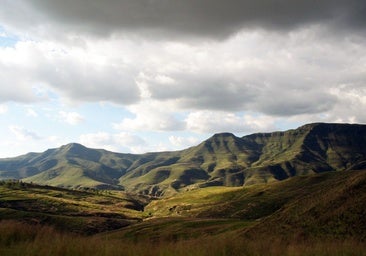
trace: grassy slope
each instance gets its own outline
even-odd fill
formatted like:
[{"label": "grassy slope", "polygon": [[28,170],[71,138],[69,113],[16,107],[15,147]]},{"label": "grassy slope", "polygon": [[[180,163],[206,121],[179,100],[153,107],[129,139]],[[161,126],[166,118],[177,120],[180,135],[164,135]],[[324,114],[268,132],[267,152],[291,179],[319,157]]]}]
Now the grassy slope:
[{"label": "grassy slope", "polygon": [[[24,224],[20,226],[15,222],[0,221],[0,254],[11,255],[48,255],[51,251],[53,255],[233,255],[360,255],[364,254],[366,227],[364,219],[366,206],[366,171],[348,171],[327,173],[296,177],[280,182],[248,186],[243,188],[217,187],[201,188],[151,202],[145,209],[144,216],[154,216],[118,230],[98,234],[88,238],[67,234],[61,234],[51,228],[38,225],[30,227]],[[0,202],[13,204],[20,200],[20,205],[15,204],[19,218],[37,218],[39,214],[61,218],[57,222],[46,218],[49,224],[63,223],[67,229],[77,226],[75,222],[80,219],[86,220],[78,226],[90,225],[90,219],[101,213],[107,214],[110,219],[114,214],[132,217],[141,216],[137,212],[118,207],[118,202],[131,204],[130,198],[123,198],[124,194],[100,195],[67,190],[35,186],[24,189],[10,189],[5,186],[0,186],[1,194]],[[27,216],[19,207],[27,207]],[[51,242],[44,243],[50,236],[54,237]],[[8,213],[8,217],[14,218],[13,212]],[[23,204],[27,200],[34,200],[29,204]],[[0,208],[0,214],[4,214],[4,210]],[[102,222],[103,227],[107,222]],[[35,211],[30,207],[36,207]]]},{"label": "grassy slope", "polygon": [[[36,174],[22,180],[26,182],[34,182],[47,185],[56,186],[76,188],[81,187],[109,188],[122,189],[118,184],[118,178],[125,174],[126,169],[135,161],[136,156],[129,154],[121,154],[95,149],[90,149],[78,144],[69,144],[57,149],[51,149],[48,153],[42,154],[37,154],[37,158],[30,160],[28,164],[34,169]],[[26,168],[26,165],[21,167],[19,173]]]},{"label": "grassy slope", "polygon": [[1,182],[0,187],[0,219],[18,219],[26,222],[53,225],[61,229],[82,233],[94,233],[106,230],[119,228],[130,224],[141,218],[141,211],[142,205],[133,198],[121,192],[93,192],[79,191],[22,183]]},{"label": "grassy slope", "polygon": [[247,234],[264,233],[274,233],[286,235],[295,234],[307,236],[314,235],[337,237],[344,237],[348,236],[366,239],[366,223],[364,219],[366,212],[366,171],[348,171],[295,177],[284,181],[265,185],[258,185],[241,188],[231,188],[215,187],[189,191],[172,197],[151,202],[144,210],[151,215],[156,217],[169,216],[208,218],[224,218],[239,219],[247,221],[255,221],[256,225]]},{"label": "grassy slope", "polygon": [[361,171],[352,171],[333,173],[327,173],[303,178],[299,177],[284,182],[284,188],[288,191],[295,191],[299,194],[292,199],[288,201],[277,211],[273,214],[269,215],[264,221],[258,223],[253,229],[248,231],[249,235],[254,236],[257,234],[282,234],[286,237],[298,237],[302,238],[321,237],[336,239],[343,239],[349,237],[355,238],[366,241],[366,221],[364,217],[366,214],[366,170]]},{"label": "grassy slope", "polygon": [[124,176],[120,179],[122,185],[131,190],[159,196],[169,196],[187,187],[194,187],[218,185],[235,186],[240,186],[244,184],[243,179],[242,170],[249,167],[251,163],[259,158],[260,152],[256,150],[256,146],[251,142],[244,141],[232,134],[226,133],[215,135],[197,146],[184,150],[176,152],[167,152],[146,156],[143,162],[135,168],[130,168],[130,173]]},{"label": "grassy slope", "polygon": [[[366,171],[349,171],[345,172],[335,172],[296,177],[279,182],[242,187],[214,187],[200,188],[188,191],[166,198],[155,200],[146,206],[143,213],[132,209],[141,209],[141,204],[131,197],[122,192],[110,191],[100,194],[27,184],[16,183],[12,184],[3,183],[0,187],[0,213],[1,219],[19,219],[34,223],[50,224],[81,232],[98,232],[104,229],[114,229],[120,225],[127,225],[129,220],[138,218],[155,217],[136,226],[131,226],[127,233],[137,229],[146,230],[142,233],[149,237],[149,225],[154,226],[150,230],[156,231],[150,235],[154,236],[161,231],[159,226],[162,222],[168,235],[170,231],[182,233],[187,232],[184,228],[185,224],[199,222],[198,227],[202,224],[207,227],[211,226],[219,230],[225,230],[230,226],[234,229],[240,229],[244,227],[247,235],[273,233],[302,236],[315,235],[337,237],[354,237],[366,239],[366,223],[363,217],[366,213]],[[199,228],[195,232],[199,234],[206,232]],[[193,230],[187,230],[193,234]],[[168,217],[174,219],[164,219]]]}]

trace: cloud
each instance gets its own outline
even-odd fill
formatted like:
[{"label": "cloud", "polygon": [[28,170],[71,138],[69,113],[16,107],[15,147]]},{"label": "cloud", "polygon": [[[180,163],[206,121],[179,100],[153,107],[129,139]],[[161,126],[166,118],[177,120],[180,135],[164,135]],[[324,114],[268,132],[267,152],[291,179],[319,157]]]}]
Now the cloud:
[{"label": "cloud", "polygon": [[76,112],[69,112],[61,111],[59,112],[60,120],[61,120],[71,125],[76,125],[81,123],[85,120],[83,116]]},{"label": "cloud", "polygon": [[173,131],[180,130],[184,129],[184,122],[175,117],[173,113],[174,109],[173,110],[174,106],[154,101],[147,101],[142,102],[141,104],[128,107],[129,111],[134,114],[134,118],[125,118],[119,123],[114,124],[114,128],[119,130],[128,131],[142,131],[146,130],[153,131]]},{"label": "cloud", "polygon": [[[320,119],[363,122],[365,116],[361,110],[365,108],[366,58],[364,0],[321,0],[317,1],[263,0],[256,1],[182,0],[91,1],[73,0],[59,1],[17,0],[4,2],[0,11],[0,21],[8,33],[17,35],[18,42],[10,47],[0,47],[0,103],[9,102],[35,103],[57,99],[74,103],[97,102],[109,102],[125,107],[131,113],[113,127],[123,131],[179,131],[187,129],[197,132],[242,131],[251,131],[273,127],[274,120],[285,119],[312,121]],[[61,119],[73,125],[82,122],[84,117],[72,112],[60,112]]]},{"label": "cloud", "polygon": [[7,105],[1,104],[0,105],[0,114],[4,114],[8,112],[8,109]]},{"label": "cloud", "polygon": [[275,128],[275,119],[271,117],[267,116],[240,115],[233,114],[228,112],[206,111],[198,111],[190,113],[186,119],[187,126],[187,130],[200,133],[206,133],[231,132],[246,133],[262,131],[269,131]]},{"label": "cloud", "polygon": [[[339,100],[335,95],[330,92],[329,88],[335,88],[356,79],[358,84],[364,84],[366,80],[364,73],[365,60],[366,49],[363,42],[357,37],[350,37],[334,42],[332,38],[320,38],[324,28],[316,26],[295,31],[286,35],[266,33],[258,31],[241,33],[227,41],[206,43],[191,45],[180,43],[165,43],[158,52],[160,56],[150,57],[155,60],[145,72],[141,72],[137,80],[139,84],[144,84],[145,94],[156,101],[165,102],[173,101],[177,108],[191,111],[200,110],[217,110],[237,112],[248,111],[277,116],[292,116],[307,113],[319,114],[333,111]],[[354,89],[362,93],[360,88]]]},{"label": "cloud", "polygon": [[182,0],[170,1],[164,0],[152,1],[148,0],[124,1],[109,0],[105,1],[66,0],[62,1],[52,0],[47,1],[37,0],[20,0],[16,1],[8,1],[2,6],[0,14],[3,23],[26,30],[40,34],[45,32],[59,34],[70,32],[76,35],[80,32],[105,36],[114,33],[131,31],[141,33],[168,36],[176,35],[205,36],[215,38],[222,38],[235,33],[244,28],[259,28],[282,30],[287,30],[315,23],[325,23],[335,26],[341,26],[345,29],[364,29],[366,19],[364,14],[366,3],[362,0],[320,0],[316,1],[300,0],[296,1],[288,0],[260,0],[256,1],[246,0],[230,0],[226,1],[216,0]]},{"label": "cloud", "polygon": [[9,126],[10,131],[15,135],[17,140],[22,140],[22,141],[30,139],[33,140],[40,140],[43,138],[35,132],[33,131],[31,131],[23,127],[15,125],[10,125],[12,126]]},{"label": "cloud", "polygon": [[[70,101],[78,102],[109,101],[120,104],[130,104],[136,102],[139,97],[139,91],[135,83],[133,74],[136,73],[132,68],[123,61],[123,53],[120,53],[120,58],[114,59],[116,55],[115,53],[116,45],[105,45],[102,41],[99,45],[95,42],[94,47],[83,45],[83,47],[76,47],[63,45],[56,42],[44,41],[38,42],[37,41],[19,41],[13,48],[0,48],[0,80],[2,85],[0,89],[0,102],[12,101],[28,103],[32,102],[49,100],[48,92],[56,93]],[[92,44],[91,40],[86,42]]]},{"label": "cloud", "polygon": [[96,148],[101,148],[113,151],[121,152],[121,151],[125,152],[140,153],[143,151],[144,146],[146,146],[146,142],[138,136],[128,133],[124,132],[113,134],[103,132],[96,133],[82,134],[79,139],[82,144],[89,147]]},{"label": "cloud", "polygon": [[169,136],[169,142],[173,145],[175,149],[185,149],[192,146],[196,145],[201,142],[201,140],[197,138],[193,137],[174,136]]},{"label": "cloud", "polygon": [[366,123],[366,113],[364,110],[366,107],[366,88],[351,88],[354,86],[349,85],[345,85],[340,87],[331,89],[332,94],[338,98],[339,103],[336,107],[334,111],[326,115],[325,118],[327,121],[336,122],[359,123]]},{"label": "cloud", "polygon": [[38,113],[34,110],[30,108],[28,108],[26,112],[26,115],[30,117],[38,117]]},{"label": "cloud", "polygon": [[331,114],[340,105],[340,98],[330,91],[329,88],[339,88],[344,84],[354,84],[354,92],[363,95],[362,86],[365,82],[366,49],[363,37],[352,35],[337,39],[325,36],[327,28],[323,26],[310,26],[283,34],[258,31],[249,31],[241,32],[224,41],[197,41],[193,42],[155,41],[114,37],[107,40],[82,37],[83,44],[77,45],[69,45],[48,41],[37,42],[33,41],[20,42],[13,48],[0,49],[0,78],[2,86],[0,90],[0,101],[32,102],[49,100],[52,94],[72,102],[95,102],[104,101],[126,106],[135,117],[124,119],[119,125],[122,130],[140,130],[149,129],[163,131],[184,129],[184,124],[176,118],[174,111],[225,111],[234,113],[248,111],[261,114],[288,117],[307,114]]}]

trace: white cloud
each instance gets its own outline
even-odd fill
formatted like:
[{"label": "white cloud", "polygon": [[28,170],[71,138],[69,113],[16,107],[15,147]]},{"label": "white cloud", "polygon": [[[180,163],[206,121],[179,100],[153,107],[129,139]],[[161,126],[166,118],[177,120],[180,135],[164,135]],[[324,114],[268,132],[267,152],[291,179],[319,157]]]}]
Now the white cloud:
[{"label": "white cloud", "polygon": [[193,137],[174,136],[173,136],[169,136],[169,140],[172,145],[173,145],[175,149],[184,149],[198,144],[202,141],[200,139]]},{"label": "white cloud", "polygon": [[366,111],[365,113],[366,105],[366,88],[352,88],[352,85],[346,85],[336,88],[332,88],[331,93],[337,97],[339,103],[335,108],[334,112],[329,113],[326,117],[327,121],[336,122],[361,123],[366,123]]},{"label": "white cloud", "polygon": [[102,148],[113,151],[122,152],[141,153],[146,143],[143,139],[138,136],[128,133],[123,132],[114,134],[112,134],[105,132],[100,132],[96,133],[92,133],[86,134],[81,135],[79,139],[80,143],[86,146],[94,148]]},{"label": "white cloud", "polygon": [[8,109],[7,105],[1,104],[0,105],[0,114],[4,114],[8,112]]},{"label": "white cloud", "polygon": [[76,112],[69,112],[61,111],[59,112],[60,120],[61,120],[71,125],[76,125],[81,123],[85,120],[83,116]]},{"label": "white cloud", "polygon": [[174,116],[174,105],[167,103],[152,101],[146,101],[141,102],[141,104],[132,106],[127,108],[136,116],[133,118],[124,118],[119,124],[114,124],[114,128],[125,131],[142,131],[146,130],[153,131],[165,131],[180,130],[184,129],[184,123]]},{"label": "white cloud", "polygon": [[200,133],[207,133],[230,132],[235,132],[246,133],[263,131],[269,131],[275,127],[274,123],[276,119],[269,116],[254,116],[246,114],[247,115],[239,115],[227,112],[205,111],[191,112],[186,119],[187,126],[187,130]]},{"label": "white cloud", "polygon": [[12,126],[9,126],[10,131],[14,134],[17,140],[23,140],[21,141],[30,140],[40,140],[43,138],[35,132],[33,131],[31,131],[23,127],[15,125],[10,125]]},{"label": "white cloud", "polygon": [[138,101],[139,91],[135,84],[133,65],[129,65],[124,61],[123,52],[116,56],[115,52],[118,46],[121,50],[121,41],[114,41],[110,42],[88,38],[83,38],[84,44],[78,46],[72,45],[65,45],[57,42],[47,41],[20,41],[12,48],[0,48],[0,81],[2,85],[0,89],[0,101],[33,102],[43,100],[49,100],[48,95],[40,94],[39,86],[41,86],[43,90],[55,92],[66,99],[79,102],[102,101],[108,101],[120,104],[129,104]]},{"label": "white cloud", "polygon": [[[179,126],[174,117],[173,111],[184,111],[213,110],[236,112],[247,111],[269,115],[288,117],[307,114],[334,113],[340,99],[330,92],[328,88],[339,88],[343,84],[355,83],[365,84],[366,48],[363,38],[356,35],[336,39],[323,36],[327,28],[318,24],[286,33],[271,33],[260,31],[243,31],[224,41],[184,41],[180,42],[143,40],[137,37],[128,39],[119,35],[106,39],[102,39],[80,36],[81,44],[47,41],[34,41],[18,42],[14,48],[0,50],[0,82],[4,85],[0,89],[0,101],[11,101],[30,102],[48,99],[50,91],[69,101],[104,101],[130,106],[129,110],[137,117],[124,120],[121,125],[135,129],[172,130]],[[40,94],[38,89],[40,85],[47,92]],[[357,94],[363,93],[359,87],[354,89]],[[148,113],[150,108],[157,109]]]},{"label": "white cloud", "polygon": [[[346,81],[357,79],[359,84],[365,83],[364,68],[366,64],[366,48],[360,38],[351,36],[346,38],[340,38],[335,42],[335,38],[321,37],[326,31],[325,27],[319,26],[311,26],[290,32],[289,34],[273,33],[265,33],[260,31],[242,32],[224,42],[204,42],[184,43],[168,42],[160,43],[159,50],[153,51],[157,45],[151,44],[151,49],[147,53],[144,64],[144,69],[139,74],[136,81],[145,97],[158,102],[163,105],[167,102],[174,104],[172,109],[184,111],[211,110],[227,111],[233,113],[248,111],[254,113],[288,118],[296,115],[334,113],[340,99],[330,92],[329,88],[338,87]],[[357,93],[363,94],[359,87]]]},{"label": "white cloud", "polygon": [[34,109],[28,108],[26,112],[26,115],[30,117],[38,117],[38,114]]}]

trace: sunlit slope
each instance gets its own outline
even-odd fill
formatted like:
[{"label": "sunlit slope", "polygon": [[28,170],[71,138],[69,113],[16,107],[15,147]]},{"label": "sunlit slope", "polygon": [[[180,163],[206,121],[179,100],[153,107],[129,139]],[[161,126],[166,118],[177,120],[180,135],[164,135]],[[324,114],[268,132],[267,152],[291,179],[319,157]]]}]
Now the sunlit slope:
[{"label": "sunlit slope", "polygon": [[33,224],[40,224],[56,226],[58,229],[80,233],[87,234],[116,229],[133,223],[142,217],[142,212],[143,206],[139,199],[130,196],[122,192],[118,192],[80,191],[44,186],[20,182],[4,181],[0,183],[0,220],[12,219]]},{"label": "sunlit slope", "polygon": [[87,148],[79,144],[73,143],[54,149],[50,149],[42,153],[31,153],[27,155],[16,158],[8,159],[4,159],[0,161],[0,177],[6,179],[13,178],[17,179],[22,178],[27,182],[33,182],[41,184],[68,187],[86,187],[109,188],[121,188],[118,184],[118,178],[122,176],[127,168],[137,158],[133,155],[129,154],[121,154],[110,152],[104,150],[92,149]]},{"label": "sunlit slope", "polygon": [[366,238],[366,223],[364,217],[366,213],[366,170],[360,171],[332,172],[294,177],[277,183],[254,185],[240,188],[214,187],[202,188],[181,193],[171,197],[152,202],[145,207],[145,213],[153,217],[171,216],[170,217],[229,219],[243,220],[247,222],[254,221],[254,225],[245,230],[246,235],[264,234],[268,235],[272,233],[290,236],[296,235],[301,236],[310,236],[351,237]]},{"label": "sunlit slope", "polygon": [[191,185],[199,184],[203,186],[216,185],[238,186],[242,185],[242,177],[236,178],[237,173],[248,167],[249,163],[258,157],[258,153],[249,147],[239,138],[227,132],[222,134],[217,134],[198,145],[182,151],[147,154],[139,160],[138,164],[129,169],[127,174],[120,179],[122,185],[132,191],[141,191],[144,193],[157,195],[173,193],[181,189]]},{"label": "sunlit slope", "polygon": [[284,204],[279,210],[269,216],[246,232],[246,235],[254,237],[258,234],[264,235],[277,234],[281,234],[288,238],[308,238],[325,237],[335,239],[354,238],[365,241],[366,237],[366,223],[365,219],[366,209],[366,170],[360,171],[349,171],[341,173],[326,173],[306,178],[298,177],[283,182],[283,188],[287,191],[292,190],[298,191],[298,195]]}]

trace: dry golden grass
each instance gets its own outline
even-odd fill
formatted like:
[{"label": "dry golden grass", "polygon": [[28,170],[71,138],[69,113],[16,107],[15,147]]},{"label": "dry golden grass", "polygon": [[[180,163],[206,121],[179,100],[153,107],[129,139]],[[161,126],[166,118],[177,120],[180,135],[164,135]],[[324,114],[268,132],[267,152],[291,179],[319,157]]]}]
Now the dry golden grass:
[{"label": "dry golden grass", "polygon": [[261,239],[249,240],[245,238],[232,235],[227,236],[223,235],[217,236],[204,236],[194,239],[173,241],[156,241],[154,242],[142,241],[131,242],[131,240],[116,239],[111,239],[106,236],[89,236],[89,237],[66,233],[61,233],[50,227],[37,225],[35,226],[14,221],[0,221],[0,255],[13,255],[36,256],[51,255],[55,256],[74,255],[101,255],[105,256],[124,255],[130,256],[149,255],[166,256],[171,255],[182,256],[190,255],[194,256],[217,255],[294,255],[364,255],[365,246],[363,243],[350,240],[342,241],[285,241],[279,240],[273,237],[262,237]]}]

